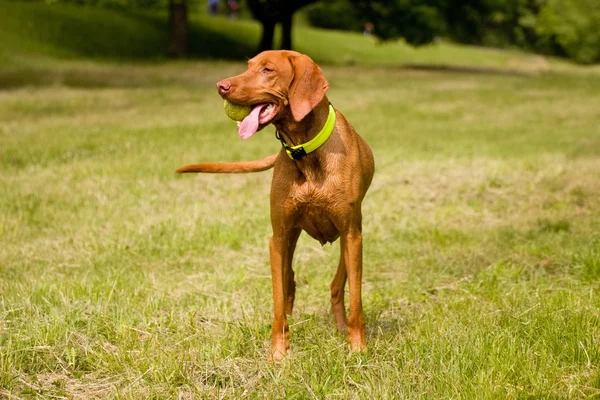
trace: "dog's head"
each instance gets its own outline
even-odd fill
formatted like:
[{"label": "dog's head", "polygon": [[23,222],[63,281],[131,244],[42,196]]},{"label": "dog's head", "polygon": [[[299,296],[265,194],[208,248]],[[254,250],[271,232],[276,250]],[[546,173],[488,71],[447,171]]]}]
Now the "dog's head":
[{"label": "dog's head", "polygon": [[327,81],[318,65],[305,55],[294,51],[266,51],[249,60],[247,71],[239,75],[225,79],[217,83],[219,94],[225,99],[233,103],[252,106],[252,112],[239,124],[239,135],[246,138],[281,118],[292,118],[297,122],[301,121],[322,101],[329,86]]}]

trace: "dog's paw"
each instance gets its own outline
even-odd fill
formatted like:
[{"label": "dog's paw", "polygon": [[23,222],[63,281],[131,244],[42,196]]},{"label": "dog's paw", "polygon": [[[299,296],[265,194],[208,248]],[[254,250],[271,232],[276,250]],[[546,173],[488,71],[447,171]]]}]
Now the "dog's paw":
[{"label": "dog's paw", "polygon": [[269,358],[269,362],[273,363],[274,362],[280,362],[282,361],[289,356],[291,352],[289,346],[289,344],[280,343],[276,345],[275,344],[272,346],[271,353]]},{"label": "dog's paw", "polygon": [[354,332],[350,331],[348,337],[348,345],[351,352],[363,352],[367,351],[367,346],[364,331],[354,331]]}]

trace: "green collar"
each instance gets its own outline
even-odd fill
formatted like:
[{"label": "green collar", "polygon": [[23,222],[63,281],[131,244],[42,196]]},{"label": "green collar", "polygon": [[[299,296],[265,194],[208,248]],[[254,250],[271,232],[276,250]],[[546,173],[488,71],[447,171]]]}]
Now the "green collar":
[{"label": "green collar", "polygon": [[327,120],[320,132],[311,140],[303,144],[295,146],[290,146],[285,143],[281,137],[278,131],[276,131],[276,138],[279,139],[283,147],[290,158],[294,160],[299,160],[306,155],[316,150],[327,141],[334,129],[336,119],[334,107],[330,103],[329,108],[329,112]]}]

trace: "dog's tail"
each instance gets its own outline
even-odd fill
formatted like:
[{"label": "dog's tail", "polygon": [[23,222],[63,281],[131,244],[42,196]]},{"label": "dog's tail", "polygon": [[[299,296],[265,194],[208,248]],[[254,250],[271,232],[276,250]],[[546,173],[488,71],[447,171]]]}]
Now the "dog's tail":
[{"label": "dog's tail", "polygon": [[176,170],[177,173],[196,173],[200,172],[205,173],[247,173],[264,171],[272,168],[279,153],[277,153],[260,160],[228,163],[210,163],[187,165]]}]

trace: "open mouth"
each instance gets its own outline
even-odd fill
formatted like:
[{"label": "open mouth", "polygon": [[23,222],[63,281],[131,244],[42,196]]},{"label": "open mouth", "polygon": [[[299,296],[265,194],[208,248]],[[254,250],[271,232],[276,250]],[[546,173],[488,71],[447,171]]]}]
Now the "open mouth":
[{"label": "open mouth", "polygon": [[243,139],[247,139],[270,123],[275,117],[279,111],[280,107],[279,105],[272,103],[263,103],[254,105],[249,115],[245,117],[242,121],[238,123],[238,135]]}]

